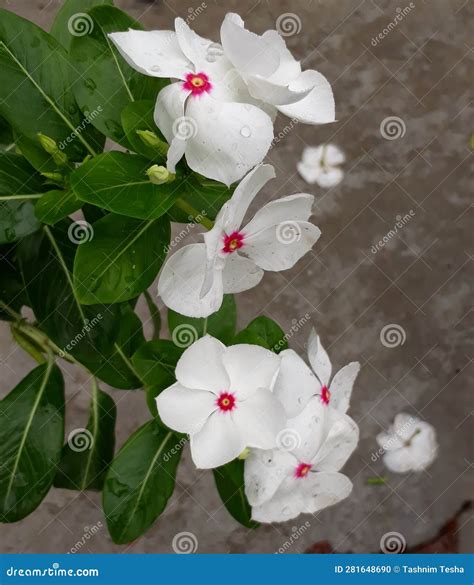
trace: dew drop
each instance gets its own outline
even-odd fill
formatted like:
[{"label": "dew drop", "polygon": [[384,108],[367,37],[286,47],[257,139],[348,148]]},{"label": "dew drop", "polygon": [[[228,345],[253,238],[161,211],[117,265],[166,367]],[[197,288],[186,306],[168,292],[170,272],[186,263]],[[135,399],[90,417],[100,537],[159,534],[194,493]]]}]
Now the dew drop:
[{"label": "dew drop", "polygon": [[161,71],[161,67],[158,65],[154,65],[150,67],[151,71],[156,72],[157,72]]},{"label": "dew drop", "polygon": [[89,78],[84,81],[84,85],[89,89],[91,90],[95,90],[97,86],[93,79]]},{"label": "dew drop", "polygon": [[252,133],[250,128],[247,126],[245,126],[241,128],[240,133],[244,138],[248,138],[250,137]]}]

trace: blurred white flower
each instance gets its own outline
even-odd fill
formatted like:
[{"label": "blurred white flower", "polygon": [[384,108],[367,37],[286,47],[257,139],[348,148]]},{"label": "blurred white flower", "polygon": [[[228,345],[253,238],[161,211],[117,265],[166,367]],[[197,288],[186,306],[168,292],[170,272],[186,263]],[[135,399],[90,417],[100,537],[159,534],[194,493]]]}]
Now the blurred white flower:
[{"label": "blurred white flower", "polygon": [[335,186],[343,179],[344,173],[340,167],[345,161],[345,155],[336,145],[330,144],[324,144],[316,147],[306,147],[303,152],[302,159],[297,165],[297,170],[305,181],[310,184],[316,183],[323,188],[329,188]]},{"label": "blurred white flower", "polygon": [[398,473],[405,473],[411,471],[421,471],[430,466],[437,456],[438,446],[434,427],[418,418],[406,413],[399,413],[395,418],[393,423],[388,430],[377,435],[376,439],[379,445],[385,452],[383,459],[384,463],[389,470]]},{"label": "blurred white flower", "polygon": [[224,293],[235,293],[247,290],[257,285],[263,277],[264,271],[282,271],[290,268],[311,249],[321,235],[320,229],[308,221],[312,213],[314,196],[302,193],[288,196],[270,202],[260,209],[249,223],[241,227],[245,214],[259,190],[275,175],[272,165],[260,165],[251,171],[239,184],[230,200],[222,207],[216,219],[213,229],[205,234],[205,243],[184,246],[166,261],[161,273],[158,284],[158,293],[168,307],[184,315],[192,317],[205,317],[220,309]]},{"label": "blurred white flower", "polygon": [[313,327],[310,333],[308,341],[308,358],[312,368],[309,368],[301,357],[293,350],[285,350],[280,353],[281,362],[280,371],[275,384],[274,392],[284,406],[288,416],[296,416],[306,405],[313,396],[317,396],[320,404],[321,409],[334,409],[344,414],[348,409],[353,386],[361,365],[357,362],[351,362],[339,370],[331,379],[332,367],[329,357],[321,343],[320,339]]},{"label": "blurred white flower", "polygon": [[[352,483],[346,476],[338,472],[343,466],[357,445],[359,434],[358,427],[350,417],[330,409],[321,412],[319,398],[314,396],[300,414],[287,422],[287,429],[298,435],[300,439],[291,451],[286,448],[269,450],[251,449],[249,455],[245,461],[245,492],[252,509],[252,519],[261,522],[280,522],[292,519],[302,513],[315,513],[346,498],[352,490]],[[294,380],[293,385],[297,386],[299,380]]]},{"label": "blurred white flower", "polygon": [[178,80],[159,92],[155,110],[155,122],[171,145],[168,154],[168,170],[174,174],[176,164],[184,154],[191,169],[206,176],[229,184],[239,179],[265,157],[273,138],[273,121],[278,111],[299,121],[310,124],[330,123],[335,120],[334,100],[330,85],[324,76],[313,70],[301,71],[300,63],[293,58],[281,36],[273,29],[260,36],[245,29],[242,19],[236,14],[228,13],[221,27],[221,45],[201,37],[192,31],[182,18],[175,19],[175,31],[147,31],[132,30],[108,35],[130,66],[147,75]]},{"label": "blurred white flower", "polygon": [[284,409],[272,393],[273,384],[279,368],[279,359],[277,355],[259,346],[240,344],[227,347],[213,337],[207,335],[197,341],[184,352],[177,364],[175,372],[177,382],[159,394],[156,400],[159,415],[167,426],[179,432],[189,434],[192,458],[197,468],[214,468],[229,462],[239,456],[246,447],[271,448],[275,446],[278,433],[283,429],[285,422]]}]

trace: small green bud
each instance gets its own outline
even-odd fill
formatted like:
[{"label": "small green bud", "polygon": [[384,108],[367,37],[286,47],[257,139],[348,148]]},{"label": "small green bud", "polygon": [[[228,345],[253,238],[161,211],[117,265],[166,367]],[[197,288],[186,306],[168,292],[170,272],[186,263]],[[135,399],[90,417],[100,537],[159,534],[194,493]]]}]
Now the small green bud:
[{"label": "small green bud", "polygon": [[43,148],[48,154],[53,155],[59,150],[58,146],[55,140],[50,137],[40,133],[37,134],[40,143]]},{"label": "small green bud", "polygon": [[175,179],[175,174],[170,173],[164,166],[154,164],[146,172],[146,173],[151,183],[158,185],[171,182]]},{"label": "small green bud", "polygon": [[59,150],[57,152],[52,154],[53,159],[55,163],[59,166],[63,166],[67,164],[68,163],[68,159],[67,155],[63,152]]},{"label": "small green bud", "polygon": [[62,184],[64,183],[64,177],[60,174],[62,173],[52,172],[45,172],[41,173],[44,177],[55,183]]},{"label": "small green bud", "polygon": [[136,130],[137,134],[145,145],[154,148],[159,148],[163,143],[158,137],[155,133],[149,130]]}]

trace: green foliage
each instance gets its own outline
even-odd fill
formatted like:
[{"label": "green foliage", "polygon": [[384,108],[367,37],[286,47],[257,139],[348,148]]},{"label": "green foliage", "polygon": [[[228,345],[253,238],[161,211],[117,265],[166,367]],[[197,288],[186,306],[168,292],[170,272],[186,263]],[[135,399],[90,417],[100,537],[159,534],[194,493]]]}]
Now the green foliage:
[{"label": "green foliage", "polygon": [[237,344],[242,343],[258,345],[266,348],[278,353],[289,347],[284,332],[277,323],[265,316],[260,316],[255,319],[234,337],[231,344]]}]

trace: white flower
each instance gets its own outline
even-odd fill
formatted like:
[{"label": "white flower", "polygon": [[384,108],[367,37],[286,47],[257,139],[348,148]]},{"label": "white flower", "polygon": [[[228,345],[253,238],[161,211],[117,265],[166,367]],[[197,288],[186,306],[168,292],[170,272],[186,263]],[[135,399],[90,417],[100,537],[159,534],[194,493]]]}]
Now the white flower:
[{"label": "white flower", "polygon": [[385,450],[383,460],[388,469],[397,473],[405,473],[409,471],[420,471],[425,469],[433,462],[436,457],[438,449],[435,430],[433,426],[414,416],[404,413],[399,413],[387,432],[380,433],[376,438],[379,446]]},{"label": "white flower", "polygon": [[291,452],[285,449],[261,450],[252,449],[245,463],[245,492],[252,509],[252,519],[262,522],[277,522],[289,520],[303,513],[314,513],[347,497],[352,489],[352,483],[345,475],[338,473],[357,445],[359,433],[358,427],[350,417],[331,409],[321,412],[319,399],[314,396],[299,415],[288,421],[286,431],[293,432],[300,439]]},{"label": "white flower", "polygon": [[360,369],[360,364],[356,362],[351,362],[339,370],[331,379],[332,367],[329,357],[321,343],[319,338],[314,329],[312,329],[308,340],[308,358],[312,369],[292,350],[285,350],[280,353],[281,363],[280,372],[276,381],[274,392],[284,406],[288,416],[294,416],[301,411],[312,397],[316,395],[323,409],[327,408],[336,410],[341,413],[346,413],[348,409],[353,385]]},{"label": "white flower", "polygon": [[232,197],[221,209],[216,219],[213,229],[205,234],[205,244],[193,244],[185,246],[168,259],[161,273],[158,284],[158,293],[168,307],[182,314],[193,317],[205,317],[218,310],[222,302],[224,293],[235,293],[250,289],[258,284],[262,278],[264,271],[279,271],[291,268],[318,241],[321,231],[308,220],[312,213],[313,195],[301,193],[289,196],[270,202],[258,211],[249,223],[241,227],[245,214],[257,193],[269,179],[274,178],[274,168],[269,165],[260,165],[250,172],[239,184]]},{"label": "white flower", "polygon": [[109,36],[130,66],[147,75],[179,80],[164,88],[158,95],[155,112],[155,122],[171,145],[168,154],[168,170],[174,174],[176,164],[184,154],[190,168],[206,176],[229,184],[239,179],[265,157],[273,138],[273,119],[278,110],[291,117],[310,124],[334,122],[334,100],[330,84],[320,73],[310,70],[302,72],[300,65],[290,54],[283,39],[273,30],[259,36],[246,30],[237,14],[227,14],[221,28],[222,45],[203,38],[193,32],[181,17],[175,20],[175,31],[130,31],[113,33]]},{"label": "white flower", "polygon": [[284,427],[285,417],[282,406],[272,393],[272,389],[279,365],[279,359],[275,354],[261,347],[245,344],[235,345],[228,348],[216,339],[208,335],[197,341],[184,352],[177,364],[175,372],[177,382],[162,392],[156,399],[159,415],[165,424],[176,431],[189,434],[192,458],[197,468],[213,468],[229,462],[238,456],[246,447],[271,448],[276,445],[276,435]]},{"label": "white flower", "polygon": [[344,175],[343,170],[338,166],[345,162],[345,155],[338,147],[332,144],[326,144],[315,147],[306,147],[303,152],[302,159],[297,165],[298,172],[307,183],[312,184],[316,183],[323,188],[329,188],[338,184],[342,179]]}]

